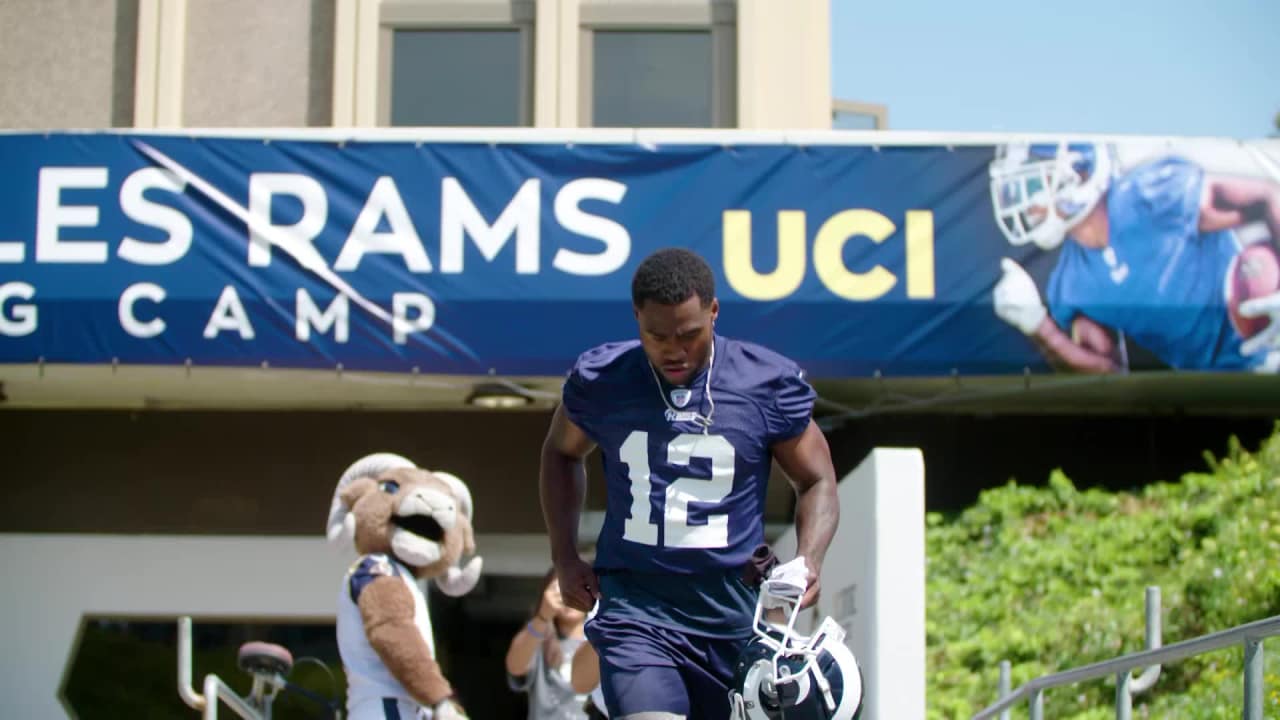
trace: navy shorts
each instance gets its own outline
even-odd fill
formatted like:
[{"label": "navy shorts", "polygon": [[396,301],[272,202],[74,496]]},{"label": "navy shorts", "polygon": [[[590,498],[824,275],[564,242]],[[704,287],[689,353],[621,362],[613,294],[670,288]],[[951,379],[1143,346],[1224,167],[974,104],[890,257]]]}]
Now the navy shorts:
[{"label": "navy shorts", "polygon": [[610,718],[618,718],[641,712],[665,712],[685,716],[691,720],[723,720],[730,715],[728,695],[736,661],[749,638],[716,638],[686,633],[624,617],[595,616],[586,625],[586,635],[600,657],[601,684]]}]

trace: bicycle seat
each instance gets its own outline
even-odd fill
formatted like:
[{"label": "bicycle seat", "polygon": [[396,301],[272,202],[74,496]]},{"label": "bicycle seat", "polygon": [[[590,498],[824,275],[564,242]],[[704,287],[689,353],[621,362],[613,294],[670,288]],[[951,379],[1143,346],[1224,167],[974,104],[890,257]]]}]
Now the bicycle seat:
[{"label": "bicycle seat", "polygon": [[291,653],[284,647],[271,643],[252,641],[243,644],[238,651],[237,664],[240,669],[251,674],[286,675],[293,666],[293,659]]}]

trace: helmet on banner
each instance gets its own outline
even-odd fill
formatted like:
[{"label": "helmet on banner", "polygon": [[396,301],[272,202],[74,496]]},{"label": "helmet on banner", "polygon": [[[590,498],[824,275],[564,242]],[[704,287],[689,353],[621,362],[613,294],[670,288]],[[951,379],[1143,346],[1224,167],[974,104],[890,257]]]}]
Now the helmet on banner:
[{"label": "helmet on banner", "polygon": [[1062,243],[1067,233],[1095,208],[1109,186],[1112,174],[1112,161],[1108,149],[1102,144],[1061,142],[1040,144],[1014,143],[998,147],[989,168],[993,208],[998,226],[1012,245],[1019,246],[1032,242],[1044,250],[1052,250]]},{"label": "helmet on banner", "polygon": [[799,612],[799,598],[784,598],[788,618],[785,626],[763,620],[768,591],[766,582],[757,605],[753,627],[753,636],[737,660],[730,694],[731,720],[854,720],[860,716],[863,699],[863,679],[854,655],[844,643],[845,630],[830,617],[826,617],[815,632],[807,636],[797,633],[794,628]]}]

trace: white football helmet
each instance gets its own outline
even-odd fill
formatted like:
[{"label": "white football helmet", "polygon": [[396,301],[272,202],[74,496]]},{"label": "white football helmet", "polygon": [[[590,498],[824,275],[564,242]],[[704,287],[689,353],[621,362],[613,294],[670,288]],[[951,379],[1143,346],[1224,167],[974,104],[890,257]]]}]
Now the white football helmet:
[{"label": "white football helmet", "polygon": [[1034,144],[1022,142],[999,146],[989,168],[992,201],[996,222],[1010,243],[1018,247],[1032,241],[1043,250],[1052,250],[1060,245],[1069,231],[1094,209],[1110,186],[1114,164],[1108,147],[1095,143],[1052,143]]},{"label": "white football helmet", "polygon": [[[800,612],[800,596],[770,594],[770,584],[767,580],[761,590],[753,623],[754,636],[744,649],[736,663],[733,684],[729,694],[732,720],[856,720],[861,713],[863,698],[863,683],[861,671],[853,654],[844,643],[845,630],[830,617],[826,617],[815,632],[807,636],[798,633],[794,628]],[[786,624],[769,622],[765,617],[765,607],[778,605],[771,601],[783,600],[787,616]]]}]

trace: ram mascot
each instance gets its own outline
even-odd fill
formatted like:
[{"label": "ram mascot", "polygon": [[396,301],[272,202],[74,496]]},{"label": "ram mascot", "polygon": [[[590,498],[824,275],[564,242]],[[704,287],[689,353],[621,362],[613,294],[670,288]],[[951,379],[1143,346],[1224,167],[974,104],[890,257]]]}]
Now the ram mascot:
[{"label": "ram mascot", "polygon": [[347,706],[350,720],[391,719],[453,720],[467,717],[436,660],[432,630],[422,581],[431,580],[448,596],[461,596],[476,586],[483,564],[475,549],[472,499],[466,484],[449,473],[421,469],[402,456],[379,452],[357,460],[342,475],[334,492],[327,528],[328,540],[341,544],[352,543],[358,556],[347,572],[338,597],[337,640],[348,683]]}]

